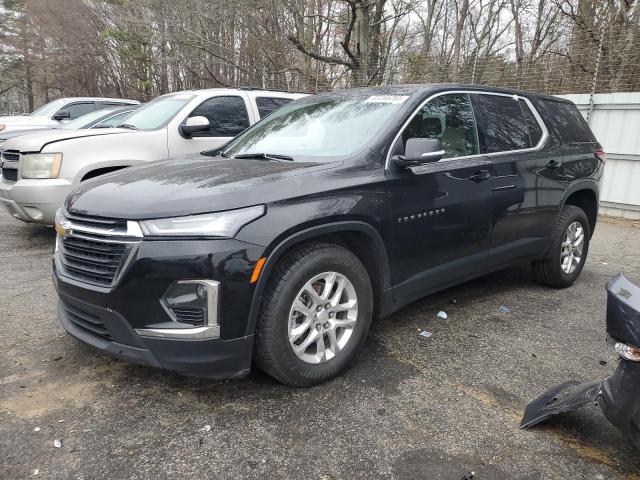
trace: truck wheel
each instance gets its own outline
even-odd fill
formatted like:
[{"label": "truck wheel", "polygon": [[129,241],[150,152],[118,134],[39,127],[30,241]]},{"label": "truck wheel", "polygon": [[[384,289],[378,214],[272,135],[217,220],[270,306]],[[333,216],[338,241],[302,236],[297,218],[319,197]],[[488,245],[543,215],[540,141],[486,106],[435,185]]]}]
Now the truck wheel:
[{"label": "truck wheel", "polygon": [[357,257],[347,249],[334,244],[314,242],[295,248],[275,268],[268,281],[262,301],[260,313],[256,329],[255,348],[255,361],[262,370],[281,382],[291,386],[304,387],[320,383],[338,375],[348,367],[366,338],[371,323],[373,299],[371,283],[366,269]]},{"label": "truck wheel", "polygon": [[591,235],[589,223],[583,210],[575,206],[565,206],[557,220],[548,258],[541,261],[534,262],[533,267],[536,278],[542,283],[557,288],[564,288],[573,284],[580,274],[586,260]]}]

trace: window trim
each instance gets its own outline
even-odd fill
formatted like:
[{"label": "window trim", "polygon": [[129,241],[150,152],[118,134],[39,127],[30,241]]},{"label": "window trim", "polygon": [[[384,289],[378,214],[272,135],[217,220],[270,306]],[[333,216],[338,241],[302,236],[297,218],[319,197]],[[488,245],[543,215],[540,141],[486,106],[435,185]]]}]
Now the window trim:
[{"label": "window trim", "polygon": [[[50,117],[51,120],[54,120],[53,116],[59,112],[59,111],[64,110],[68,110],[68,107],[78,104],[91,103],[93,104],[94,108],[92,111],[94,111],[98,110],[97,106],[97,102],[93,100],[75,100],[68,103],[67,103],[62,107],[53,112]],[[67,120],[75,120],[71,118]],[[86,113],[90,113],[92,112],[88,112]],[[80,117],[75,117],[78,118]]]},{"label": "window trim", "polygon": [[[388,149],[385,161],[385,171],[389,171],[391,154],[396,143],[415,115],[430,101],[438,97],[451,94],[466,94],[489,95],[510,97],[517,101],[523,100],[530,109],[542,130],[542,136],[536,146],[523,149],[505,151],[488,153],[483,153],[442,159],[438,162],[444,162],[454,160],[473,158],[501,156],[516,153],[524,153],[538,151],[542,149],[546,144],[549,137],[548,130],[538,111],[529,99],[520,95],[476,90],[453,90],[436,93],[430,96],[425,100],[413,111],[394,137]],[[476,122],[476,132],[478,129],[478,125],[474,110],[474,118]],[[470,101],[472,102],[471,96]]]}]

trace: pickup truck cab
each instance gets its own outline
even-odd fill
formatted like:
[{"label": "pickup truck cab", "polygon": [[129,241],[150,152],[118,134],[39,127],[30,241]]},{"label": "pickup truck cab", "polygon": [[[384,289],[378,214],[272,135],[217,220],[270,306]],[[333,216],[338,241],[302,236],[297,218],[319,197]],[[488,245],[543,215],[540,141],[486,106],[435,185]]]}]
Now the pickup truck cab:
[{"label": "pickup truck cab", "polygon": [[[224,88],[178,92],[161,96],[143,105],[117,128],[68,131],[61,130],[45,134],[24,135],[5,141],[2,154],[3,174],[0,183],[0,201],[15,218],[27,222],[35,222],[53,225],[55,212],[62,204],[65,197],[80,183],[106,173],[132,166],[220,147],[254,123],[283,105],[305,95],[301,94],[247,89],[225,89]],[[13,176],[6,175],[10,170]]]},{"label": "pickup truck cab", "polygon": [[268,374],[289,385],[308,386],[338,375],[354,360],[367,335],[372,318],[381,318],[424,296],[511,265],[532,262],[539,282],[557,288],[568,287],[577,279],[585,263],[597,217],[599,184],[606,156],[573,103],[549,96],[485,86],[444,85],[380,87],[338,91],[296,100],[247,130],[221,149],[202,155],[166,161],[105,176],[76,189],[58,214],[53,278],[59,295],[59,319],[68,333],[116,357],[194,375],[226,377],[247,373],[253,361]]},{"label": "pickup truck cab", "polygon": [[14,130],[39,129],[42,128],[60,128],[70,121],[80,117],[96,110],[112,107],[131,105],[136,105],[141,103],[135,100],[97,97],[69,97],[67,98],[61,98],[50,102],[38,108],[28,115],[0,116],[0,132],[8,132]]}]

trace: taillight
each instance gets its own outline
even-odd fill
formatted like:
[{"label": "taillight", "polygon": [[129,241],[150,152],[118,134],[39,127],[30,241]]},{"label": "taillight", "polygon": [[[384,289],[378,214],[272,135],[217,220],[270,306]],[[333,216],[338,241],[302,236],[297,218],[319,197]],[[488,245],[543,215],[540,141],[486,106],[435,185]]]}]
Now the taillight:
[{"label": "taillight", "polygon": [[599,159],[604,164],[606,164],[607,156],[605,151],[601,149],[594,151],[594,153],[595,157]]}]

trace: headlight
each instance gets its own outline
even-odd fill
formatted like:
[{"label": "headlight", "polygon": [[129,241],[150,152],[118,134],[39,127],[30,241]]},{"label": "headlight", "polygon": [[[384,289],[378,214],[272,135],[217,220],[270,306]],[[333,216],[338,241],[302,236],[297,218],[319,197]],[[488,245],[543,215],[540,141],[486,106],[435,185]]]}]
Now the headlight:
[{"label": "headlight", "polygon": [[41,154],[28,154],[22,155],[20,159],[21,165],[21,177],[27,179],[36,179],[57,178],[59,174],[62,161],[62,153],[45,153]]},{"label": "headlight", "polygon": [[242,227],[262,216],[265,211],[265,205],[260,205],[246,208],[215,213],[171,218],[140,221],[144,235],[155,236],[202,236],[224,238],[233,238]]}]

